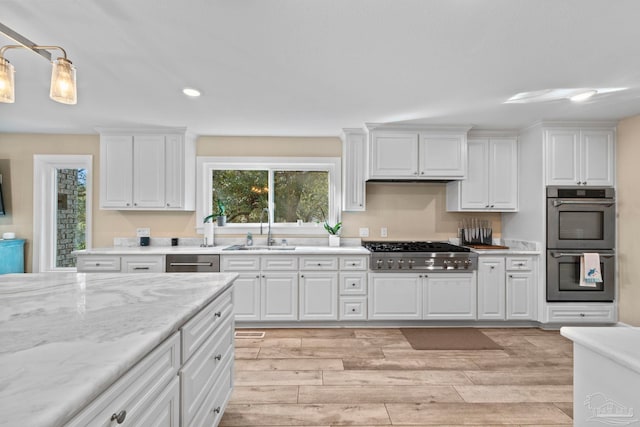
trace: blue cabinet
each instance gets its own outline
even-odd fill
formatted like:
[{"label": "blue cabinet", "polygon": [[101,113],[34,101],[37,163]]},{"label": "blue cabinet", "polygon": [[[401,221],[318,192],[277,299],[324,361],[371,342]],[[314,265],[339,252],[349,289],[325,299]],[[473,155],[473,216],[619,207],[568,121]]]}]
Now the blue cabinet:
[{"label": "blue cabinet", "polygon": [[25,240],[17,239],[15,240],[0,240],[0,274],[15,273],[24,273],[24,248]]}]

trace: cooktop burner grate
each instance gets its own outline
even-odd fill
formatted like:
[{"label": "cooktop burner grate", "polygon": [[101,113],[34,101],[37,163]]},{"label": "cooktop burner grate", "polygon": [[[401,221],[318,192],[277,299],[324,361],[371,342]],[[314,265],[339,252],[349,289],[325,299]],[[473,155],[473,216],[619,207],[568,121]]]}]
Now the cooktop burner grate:
[{"label": "cooktop burner grate", "polygon": [[469,248],[454,245],[447,242],[431,241],[399,241],[395,242],[391,241],[370,241],[366,242],[363,242],[363,246],[371,252],[470,252]]}]

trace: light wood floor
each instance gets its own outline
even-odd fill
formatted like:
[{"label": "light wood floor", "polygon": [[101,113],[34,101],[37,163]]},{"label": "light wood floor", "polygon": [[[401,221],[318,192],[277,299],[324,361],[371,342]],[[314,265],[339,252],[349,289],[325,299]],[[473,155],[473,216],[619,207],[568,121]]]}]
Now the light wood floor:
[{"label": "light wood floor", "polygon": [[399,329],[266,329],[264,339],[236,338],[236,376],[234,393],[221,422],[221,426],[336,426],[340,425],[373,426],[383,425],[406,426],[566,426],[572,424],[572,344],[556,331],[545,331],[533,328],[519,329],[481,329],[485,334],[502,346],[504,350],[456,351],[437,351],[413,350]]}]

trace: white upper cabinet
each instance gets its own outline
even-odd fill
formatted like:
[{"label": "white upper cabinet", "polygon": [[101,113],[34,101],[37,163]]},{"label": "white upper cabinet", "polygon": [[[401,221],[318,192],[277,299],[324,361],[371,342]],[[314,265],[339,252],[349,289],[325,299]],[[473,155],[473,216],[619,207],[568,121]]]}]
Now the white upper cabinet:
[{"label": "white upper cabinet", "polygon": [[614,186],[615,165],[614,143],[614,130],[609,128],[550,128],[545,131],[546,155],[546,185],[571,186],[579,185],[590,186]]},{"label": "white upper cabinet", "polygon": [[388,126],[368,124],[370,131],[368,145],[369,168],[368,173],[368,180],[443,180],[464,179],[467,172],[467,141],[466,137],[467,127],[452,127],[428,129],[404,126]]},{"label": "white upper cabinet", "polygon": [[342,166],[343,164],[342,184],[342,189],[343,201],[342,210],[347,211],[366,211],[366,133],[361,129],[343,129],[342,137],[343,149]]},{"label": "white upper cabinet", "polygon": [[517,172],[518,156],[517,137],[484,137],[482,138],[468,138],[468,171],[467,178],[462,181],[451,182],[447,184],[447,210],[452,211],[516,211],[518,207],[518,176]]},{"label": "white upper cabinet", "polygon": [[195,206],[195,139],[187,135],[184,130],[162,133],[150,131],[140,131],[114,130],[102,129],[100,140],[101,149],[100,204],[101,209],[144,210],[193,210]]}]

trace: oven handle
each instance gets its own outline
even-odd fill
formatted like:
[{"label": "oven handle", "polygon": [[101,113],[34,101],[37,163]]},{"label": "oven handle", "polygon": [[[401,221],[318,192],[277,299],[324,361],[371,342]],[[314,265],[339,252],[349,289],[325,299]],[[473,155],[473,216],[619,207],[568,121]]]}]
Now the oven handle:
[{"label": "oven handle", "polygon": [[606,201],[597,201],[575,200],[553,200],[553,206],[556,207],[560,206],[564,204],[583,205],[600,205],[608,207],[615,205],[615,201],[608,200]]},{"label": "oven handle", "polygon": [[[581,256],[581,253],[569,253],[559,252],[561,253],[555,252],[551,252],[551,256],[555,258],[570,256],[574,257],[575,256]],[[600,257],[606,258],[610,258],[615,256],[615,254],[599,254]]]}]

